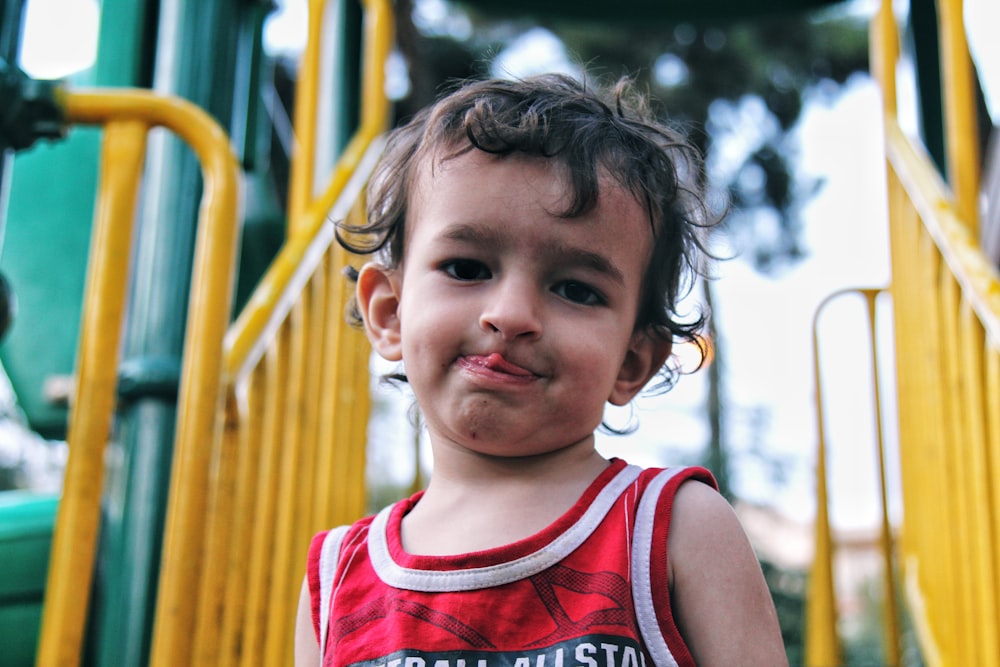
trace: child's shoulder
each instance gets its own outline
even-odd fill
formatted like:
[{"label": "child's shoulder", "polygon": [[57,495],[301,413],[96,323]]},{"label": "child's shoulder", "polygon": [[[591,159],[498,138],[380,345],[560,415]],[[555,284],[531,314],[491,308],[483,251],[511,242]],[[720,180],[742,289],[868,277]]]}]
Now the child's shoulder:
[{"label": "child's shoulder", "polygon": [[[692,487],[702,487],[700,491],[694,493],[719,496],[717,482],[713,474],[706,468],[699,466],[671,466],[673,467],[639,469],[638,479],[643,490],[644,497],[650,497],[650,502],[655,498],[661,512],[665,509],[672,513],[674,500],[681,489],[688,489]],[[684,495],[688,495],[692,492],[688,491]],[[667,509],[662,506],[668,504]]]}]

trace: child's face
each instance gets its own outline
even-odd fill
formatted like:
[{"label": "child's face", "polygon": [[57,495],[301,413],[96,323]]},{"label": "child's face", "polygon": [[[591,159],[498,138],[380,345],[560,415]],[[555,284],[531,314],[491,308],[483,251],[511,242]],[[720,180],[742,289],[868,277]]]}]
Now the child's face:
[{"label": "child's face", "polygon": [[652,233],[643,207],[610,177],[604,178],[597,206],[583,216],[567,219],[558,216],[566,207],[568,183],[557,166],[543,159],[514,156],[501,159],[473,150],[457,158],[422,166],[410,204],[404,258],[400,269],[389,272],[369,266],[359,280],[359,298],[372,341],[383,356],[402,362],[436,447],[446,442],[489,455],[518,456],[545,453],[590,440],[602,419],[605,402],[626,404],[660,367],[671,346],[634,329],[643,278],[652,248]]}]

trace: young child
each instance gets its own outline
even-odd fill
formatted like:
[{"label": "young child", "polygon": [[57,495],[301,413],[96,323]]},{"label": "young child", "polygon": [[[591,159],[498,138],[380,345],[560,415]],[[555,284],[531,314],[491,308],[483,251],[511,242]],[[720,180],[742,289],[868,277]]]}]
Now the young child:
[{"label": "young child", "polygon": [[754,553],[730,507],[715,489],[711,474],[697,467],[647,471],[597,453],[594,436],[607,402],[624,406],[662,370],[667,385],[677,371],[665,365],[675,340],[695,340],[700,322],[685,322],[676,314],[676,299],[704,254],[700,238],[709,218],[700,193],[701,161],[682,138],[653,121],[624,82],[607,96],[564,76],[548,75],[523,80],[468,83],[393,132],[369,190],[369,222],[362,228],[341,228],[342,241],[354,251],[378,254],[358,274],[357,303],[369,340],[383,358],[401,362],[427,427],[435,468],[426,491],[348,527],[319,534],[313,541],[297,619],[295,665],[361,665],[373,667],[527,667],[778,666],[786,663],[775,612]]}]

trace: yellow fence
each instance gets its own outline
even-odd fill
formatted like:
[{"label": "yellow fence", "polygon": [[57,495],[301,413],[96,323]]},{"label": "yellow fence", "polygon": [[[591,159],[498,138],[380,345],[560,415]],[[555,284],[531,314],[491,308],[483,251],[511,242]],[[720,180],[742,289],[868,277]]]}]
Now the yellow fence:
[{"label": "yellow fence", "polygon": [[104,451],[111,429],[132,228],[148,130],[157,125],[173,131],[194,149],[203,167],[205,182],[178,405],[178,417],[150,664],[161,666],[290,665],[297,597],[310,536],[315,531],[357,518],[365,512],[365,434],[368,417],[368,346],[362,334],[346,326],[345,306],[353,288],[343,271],[350,260],[335,242],[333,220],[364,216],[364,185],[378,155],[390,108],[384,94],[384,67],[393,40],[390,0],[364,0],[361,124],[331,174],[317,178],[315,160],[321,43],[330,2],[310,0],[310,31],[297,89],[297,111],[287,241],[235,324],[229,325],[237,243],[240,172],[227,138],[209,117],[188,103],[141,91],[63,93],[68,122],[104,125],[102,169],[78,358],[78,382],[69,430],[70,456],[54,538],[38,665],[79,665],[86,619],[87,599],[99,525]]},{"label": "yellow fence", "polygon": [[[889,0],[884,2],[872,26],[872,67],[883,91],[888,181],[903,520],[899,550],[904,596],[927,666],[1000,666],[1000,326],[1000,277],[976,242],[979,169],[971,63],[964,37],[961,0],[942,0],[938,3],[945,102],[948,183],[942,180],[919,144],[904,134],[897,119],[895,70],[899,56],[899,32]],[[810,632],[831,634],[833,628],[814,622],[817,615],[834,619],[832,595],[828,601],[811,601]],[[837,655],[822,648],[829,643],[812,638],[807,664],[826,667],[836,664]],[[817,541],[817,575],[822,576],[833,547]]]},{"label": "yellow fence", "polygon": [[290,663],[295,610],[310,536],[320,529],[360,517],[365,509],[365,435],[368,418],[368,346],[362,334],[346,325],[345,306],[353,288],[343,273],[349,259],[335,240],[333,220],[365,215],[363,188],[381,148],[380,138],[388,122],[388,103],[384,94],[384,70],[392,40],[391,4],[386,0],[363,1],[364,23],[361,124],[322,189],[315,174],[316,110],[321,77],[320,44],[328,4],[325,0],[310,1],[310,31],[297,86],[296,150],[293,154],[288,239],[225,339],[224,370],[226,389],[224,427],[210,449],[176,461],[159,589],[151,662],[153,666],[200,665],[285,665]]},{"label": "yellow fence", "polygon": [[883,634],[883,664],[887,667],[900,666],[901,646],[900,616],[897,607],[893,530],[890,522],[887,486],[887,462],[881,396],[880,362],[884,355],[880,345],[877,327],[877,302],[884,289],[874,288],[857,288],[837,291],[824,299],[817,308],[813,320],[813,353],[817,431],[816,472],[817,514],[814,527],[816,560],[810,574],[807,602],[806,654],[808,667],[833,667],[843,662],[837,628],[837,606],[833,563],[837,545],[832,539],[828,508],[826,423],[820,353],[819,319],[826,307],[831,303],[845,296],[861,296],[865,303],[868,334],[878,469],[881,517],[879,541],[884,577],[882,590],[883,600],[882,628]]},{"label": "yellow fence", "polygon": [[196,245],[196,267],[192,278],[191,301],[197,305],[189,314],[180,392],[184,399],[178,406],[177,443],[203,443],[213,440],[217,423],[215,406],[221,405],[222,345],[230,311],[238,227],[237,216],[241,176],[227,137],[207,114],[186,102],[160,98],[146,91],[63,93],[62,102],[69,123],[103,125],[100,181],[83,308],[73,407],[68,430],[69,451],[63,492],[53,538],[38,659],[38,665],[76,665],[80,658],[100,515],[105,449],[111,430],[134,218],[148,132],[155,126],[170,129],[192,146],[202,165],[205,180]]}]

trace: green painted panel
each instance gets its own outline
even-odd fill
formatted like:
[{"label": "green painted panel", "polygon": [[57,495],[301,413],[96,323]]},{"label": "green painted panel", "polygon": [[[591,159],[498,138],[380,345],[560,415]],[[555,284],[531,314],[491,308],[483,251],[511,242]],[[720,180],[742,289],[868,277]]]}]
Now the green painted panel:
[{"label": "green painted panel", "polygon": [[81,313],[82,297],[97,179],[98,133],[91,129],[77,129],[63,143],[39,145],[16,156],[13,165],[10,198],[0,268],[10,282],[17,302],[17,309],[11,329],[0,347],[0,356],[32,428],[50,438],[64,438],[66,407],[48,402],[43,393],[48,378],[72,375]]},{"label": "green painted panel", "polygon": [[57,504],[55,496],[16,491],[0,493],[0,643],[5,667],[26,667],[33,664],[38,640],[44,589]]}]

